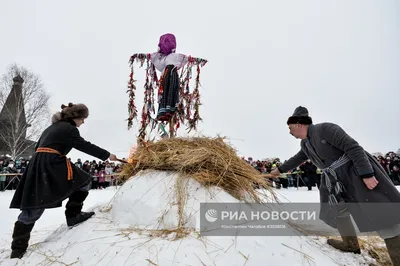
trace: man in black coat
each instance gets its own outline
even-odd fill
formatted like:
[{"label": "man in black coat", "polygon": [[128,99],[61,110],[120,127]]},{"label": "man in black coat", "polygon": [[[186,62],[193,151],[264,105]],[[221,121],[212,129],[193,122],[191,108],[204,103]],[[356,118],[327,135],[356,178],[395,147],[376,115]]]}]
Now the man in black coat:
[{"label": "man in black coat", "polygon": [[304,171],[303,178],[305,181],[309,191],[311,191],[315,183],[317,183],[318,174],[317,173],[317,168],[313,163],[312,165],[311,160],[308,159],[305,163],[300,166],[300,169],[303,173]]},{"label": "man in black coat", "polygon": [[340,232],[343,241],[329,239],[328,244],[341,251],[360,253],[360,248],[354,226],[351,220],[350,213],[361,232],[369,232],[376,231],[385,241],[389,254],[394,265],[400,265],[400,213],[396,209],[400,200],[400,193],[393,184],[386,172],[375,158],[365,150],[338,125],[331,123],[321,123],[314,126],[306,108],[299,106],[287,122],[291,135],[301,140],[301,150],[295,155],[270,174],[276,176],[296,167],[308,159],[323,171],[319,190],[321,206],[320,219]]},{"label": "man in black coat", "polygon": [[68,106],[62,105],[62,110],[53,115],[52,119],[52,123],[42,134],[35,148],[36,151],[22,176],[16,191],[10,204],[10,208],[17,208],[22,211],[15,224],[13,234],[13,240],[11,246],[12,251],[11,258],[21,258],[27,250],[30,234],[35,223],[41,216],[46,208],[54,208],[61,207],[63,199],[69,198],[66,206],[65,215],[68,226],[73,226],[85,221],[95,214],[92,212],[82,212],[83,203],[87,196],[91,185],[92,176],[81,169],[72,164],[66,156],[72,148],[74,148],[102,160],[109,159],[113,161],[117,159],[115,155],[83,139],[80,135],[78,128],[89,115],[88,108],[83,104],[74,104],[70,103]]}]

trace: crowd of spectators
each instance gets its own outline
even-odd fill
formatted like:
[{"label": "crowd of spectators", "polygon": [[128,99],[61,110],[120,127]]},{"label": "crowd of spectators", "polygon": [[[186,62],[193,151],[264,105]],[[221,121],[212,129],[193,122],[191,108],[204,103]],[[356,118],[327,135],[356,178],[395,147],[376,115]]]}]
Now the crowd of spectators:
[{"label": "crowd of spectators", "polygon": [[[92,189],[102,189],[107,187],[112,186],[118,185],[117,178],[118,173],[121,169],[121,164],[115,164],[114,162],[104,161],[91,161],[87,160],[83,162],[80,158],[74,163],[70,158],[69,160],[82,170],[91,174],[93,178],[92,183]],[[18,185],[20,176],[22,175],[26,168],[29,163],[30,158],[25,158],[21,157],[16,160],[13,160],[7,157],[0,157],[0,191],[9,190],[15,190]]]},{"label": "crowd of spectators", "polygon": [[[306,186],[310,191],[314,187],[319,187],[321,176],[321,171],[309,160],[287,173],[283,173],[280,178],[267,178],[271,185],[277,188],[299,187]],[[91,174],[93,178],[92,183],[92,189],[103,189],[112,186],[118,185],[117,179],[118,173],[121,169],[121,165],[106,161],[91,161],[87,160],[83,162],[80,158],[73,164]],[[7,157],[0,157],[0,191],[9,190],[15,190],[18,185],[20,175],[24,172],[31,158],[20,158],[13,160]],[[389,176],[395,185],[400,185],[400,149],[397,153],[393,152],[389,152],[385,154],[377,154],[373,155],[382,166]],[[268,174],[282,163],[279,158],[259,160],[255,160],[251,157],[246,158],[248,159],[243,158],[256,169],[262,173]]]},{"label": "crowd of spectators", "polygon": [[[301,165],[287,173],[283,173],[280,178],[267,178],[271,185],[277,188],[299,187],[306,186],[310,191],[314,187],[319,187],[322,172],[309,160],[305,161]],[[379,163],[380,163],[395,185],[400,185],[400,150],[396,153],[392,151],[385,154],[387,155],[375,154],[374,156]],[[261,173],[268,174],[273,170],[281,165],[281,161],[279,158],[275,158],[260,160],[254,160],[251,156],[246,159],[242,157],[243,160],[245,160]]]}]

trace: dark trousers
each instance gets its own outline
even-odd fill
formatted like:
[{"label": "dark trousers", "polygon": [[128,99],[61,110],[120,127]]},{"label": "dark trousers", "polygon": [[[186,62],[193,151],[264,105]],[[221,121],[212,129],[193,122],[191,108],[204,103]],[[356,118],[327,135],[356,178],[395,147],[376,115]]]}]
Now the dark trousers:
[{"label": "dark trousers", "polygon": [[280,179],[280,183],[281,183],[283,188],[288,188],[289,183],[288,178],[278,178]]},{"label": "dark trousers", "polygon": [[96,180],[97,181],[92,181],[92,187],[91,185],[92,189],[97,189],[98,187],[98,181]]},{"label": "dark trousers", "polygon": [[[33,224],[41,217],[44,212],[45,209],[40,208],[38,209],[22,210],[19,216],[18,217],[18,221],[23,223],[26,224]],[[92,185],[91,182],[89,184],[79,189],[81,191],[89,191]]]}]

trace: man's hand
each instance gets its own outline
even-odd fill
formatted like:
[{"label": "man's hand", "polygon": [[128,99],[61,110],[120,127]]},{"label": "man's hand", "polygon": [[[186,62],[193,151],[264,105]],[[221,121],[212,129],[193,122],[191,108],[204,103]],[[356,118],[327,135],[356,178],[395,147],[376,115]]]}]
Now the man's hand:
[{"label": "man's hand", "polygon": [[116,155],[112,154],[110,154],[109,159],[109,160],[113,161],[117,161],[117,159]]},{"label": "man's hand", "polygon": [[371,190],[375,188],[377,186],[378,182],[374,176],[369,178],[364,178],[363,180],[367,187]]},{"label": "man's hand", "polygon": [[279,172],[278,168],[274,169],[273,171],[271,171],[270,175],[274,177],[276,177],[280,176],[280,170]]}]

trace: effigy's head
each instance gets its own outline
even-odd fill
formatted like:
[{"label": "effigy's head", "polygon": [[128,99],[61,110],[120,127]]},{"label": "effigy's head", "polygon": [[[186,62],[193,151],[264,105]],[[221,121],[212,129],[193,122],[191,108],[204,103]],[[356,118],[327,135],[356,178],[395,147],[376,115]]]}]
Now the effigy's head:
[{"label": "effigy's head", "polygon": [[158,43],[159,50],[162,54],[167,55],[168,55],[175,52],[176,50],[176,39],[174,35],[169,33],[167,34],[165,34],[160,37],[159,44]]}]

